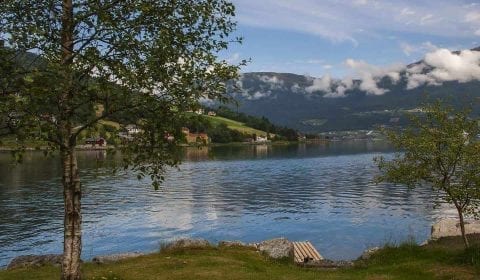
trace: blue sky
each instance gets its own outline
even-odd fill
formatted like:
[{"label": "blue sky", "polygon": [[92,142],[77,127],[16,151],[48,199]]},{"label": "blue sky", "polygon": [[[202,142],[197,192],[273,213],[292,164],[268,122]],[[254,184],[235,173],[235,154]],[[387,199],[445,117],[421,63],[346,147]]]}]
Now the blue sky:
[{"label": "blue sky", "polygon": [[240,45],[233,45],[224,56],[231,62],[251,58],[252,62],[243,68],[242,72],[262,71],[285,72],[310,75],[318,77],[327,74],[340,78],[351,73],[345,61],[352,59],[383,67],[397,63],[409,63],[421,59],[425,54],[438,48],[447,48],[452,50],[467,49],[480,45],[480,1],[442,0],[423,1],[401,0],[395,1],[381,0],[232,0],[237,8],[238,34],[244,36],[244,43]]}]

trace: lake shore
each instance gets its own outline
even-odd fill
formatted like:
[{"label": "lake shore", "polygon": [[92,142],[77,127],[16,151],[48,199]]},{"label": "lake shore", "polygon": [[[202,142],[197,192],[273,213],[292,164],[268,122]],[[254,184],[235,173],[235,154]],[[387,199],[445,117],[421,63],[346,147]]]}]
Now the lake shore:
[{"label": "lake shore", "polygon": [[[396,245],[388,244],[373,254],[367,259],[359,259],[355,261],[353,267],[336,269],[303,268],[293,264],[291,259],[274,260],[269,258],[252,248],[237,246],[209,246],[205,247],[166,249],[156,253],[104,264],[99,264],[87,262],[83,266],[83,275],[85,279],[174,279],[281,279],[414,279],[457,279],[476,279],[480,272],[480,235],[471,235],[472,249],[465,251],[460,237],[450,237],[431,242],[427,245],[421,246],[409,242]],[[0,271],[0,278],[5,280],[22,279],[57,279],[61,268],[52,266],[42,267]]]},{"label": "lake shore", "polygon": [[[258,142],[240,142],[220,143],[198,144],[179,144],[178,147],[224,147],[233,146],[231,147],[240,146],[259,146],[263,145],[274,146],[278,146],[291,145],[305,143],[311,144],[312,143],[326,143],[329,141],[313,141],[306,141],[302,142],[298,141],[276,141],[274,142],[266,142],[262,143]],[[75,148],[80,151],[88,150],[92,151],[99,150],[113,150],[119,148],[111,145],[103,146],[79,145]],[[25,148],[26,151],[40,151],[45,150],[49,147],[45,146],[41,146],[27,145]],[[17,149],[16,147],[12,146],[0,146],[0,151],[13,151]]]}]

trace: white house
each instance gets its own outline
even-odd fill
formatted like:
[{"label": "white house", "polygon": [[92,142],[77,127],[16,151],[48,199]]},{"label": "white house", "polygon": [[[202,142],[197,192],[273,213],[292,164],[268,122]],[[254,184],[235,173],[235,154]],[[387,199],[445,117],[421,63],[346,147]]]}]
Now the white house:
[{"label": "white house", "polygon": [[266,135],[265,137],[262,136],[256,136],[255,142],[260,143],[264,143],[269,141]]},{"label": "white house", "polygon": [[142,132],[144,131],[140,129],[137,125],[133,124],[130,124],[125,127],[128,135],[132,135],[137,134]]}]

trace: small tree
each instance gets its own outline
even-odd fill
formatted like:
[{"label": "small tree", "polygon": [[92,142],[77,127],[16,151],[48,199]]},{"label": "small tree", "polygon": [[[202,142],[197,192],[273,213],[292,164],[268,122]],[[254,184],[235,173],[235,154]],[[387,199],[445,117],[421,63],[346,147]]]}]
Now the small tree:
[{"label": "small tree", "polygon": [[26,141],[41,140],[48,144],[47,153],[58,150],[63,172],[62,181],[64,193],[64,238],[62,279],[80,279],[81,231],[81,186],[75,148],[81,133],[94,129],[106,119],[115,120],[122,126],[133,124],[138,126],[142,132],[129,137],[121,147],[124,166],[138,172],[139,177],[150,176],[156,189],[162,179],[165,166],[178,164],[174,156],[175,144],[171,136],[178,140],[181,136],[179,123],[183,113],[202,97],[224,101],[227,97],[225,82],[236,77],[240,65],[230,65],[217,57],[230,43],[241,41],[230,36],[235,29],[234,6],[226,0],[121,0],[101,0],[97,1],[77,0],[5,0],[0,4],[0,40],[5,43],[0,52],[1,57],[0,134],[13,134],[18,140],[18,151],[24,150]]},{"label": "small tree", "polygon": [[377,177],[378,181],[385,181],[395,183],[405,184],[410,187],[421,186],[427,186],[432,188],[440,194],[440,198],[446,202],[454,205],[457,211],[462,235],[465,247],[470,247],[465,231],[465,225],[464,218],[466,214],[477,217],[479,212],[480,186],[480,144],[476,136],[480,133],[478,121],[470,118],[470,110],[457,111],[438,101],[432,105],[427,105],[422,108],[423,115],[410,115],[411,123],[406,129],[396,130],[391,129],[384,131],[388,139],[394,146],[398,152],[393,159],[387,160],[383,157],[375,159],[382,174]]}]

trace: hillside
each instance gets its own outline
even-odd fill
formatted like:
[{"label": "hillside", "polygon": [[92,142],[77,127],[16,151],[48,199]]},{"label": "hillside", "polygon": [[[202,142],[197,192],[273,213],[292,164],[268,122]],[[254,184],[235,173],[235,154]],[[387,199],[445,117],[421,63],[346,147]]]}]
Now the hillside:
[{"label": "hillside", "polygon": [[[435,81],[421,83],[421,79],[428,81],[435,74],[444,74],[432,68],[422,60],[407,66],[396,74],[395,81],[389,77],[392,73],[386,73],[375,81],[382,91],[378,92],[365,90],[365,86],[361,80],[352,80],[348,83],[328,77],[318,78],[287,73],[259,72],[242,74],[237,84],[242,90],[238,92],[231,91],[238,103],[238,107],[231,106],[236,110],[247,114],[270,119],[274,124],[287,126],[305,132],[315,132],[366,129],[371,129],[381,125],[400,125],[406,122],[405,113],[415,111],[427,97],[431,99],[438,98],[446,99],[455,106],[470,104],[474,106],[474,113],[478,114],[480,110],[478,101],[480,97],[480,81],[476,79],[462,80],[462,72],[458,72],[457,80],[447,80],[440,83]],[[471,51],[480,51],[478,48]]]},{"label": "hillside", "polygon": [[249,127],[247,126],[243,123],[226,118],[218,116],[208,116],[207,114],[206,118],[210,121],[212,125],[216,126],[220,124],[224,124],[230,129],[235,130],[243,134],[247,134],[251,135],[255,134],[263,137],[267,136],[267,132]]}]

